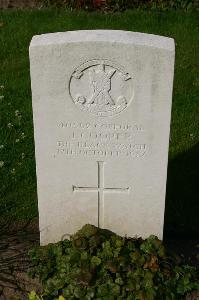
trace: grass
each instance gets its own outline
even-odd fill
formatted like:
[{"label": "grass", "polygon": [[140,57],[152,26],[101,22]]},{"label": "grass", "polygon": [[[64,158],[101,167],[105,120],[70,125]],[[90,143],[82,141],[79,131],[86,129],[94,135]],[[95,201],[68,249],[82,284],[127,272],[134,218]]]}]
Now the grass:
[{"label": "grass", "polygon": [[199,78],[197,73],[199,69],[199,32],[198,13],[168,12],[158,12],[130,11],[109,15],[104,15],[96,13],[72,12],[49,9],[37,11],[0,11],[0,18],[0,111],[0,220],[10,219],[15,220],[26,220],[33,217],[37,217],[37,205],[33,129],[29,67],[28,48],[33,35],[51,32],[84,29],[118,29],[150,33],[173,37],[176,43],[176,58],[170,145],[166,208],[165,219],[165,232],[196,234],[199,230],[198,206],[199,192],[198,184],[199,150],[199,106],[198,102],[199,92]]}]

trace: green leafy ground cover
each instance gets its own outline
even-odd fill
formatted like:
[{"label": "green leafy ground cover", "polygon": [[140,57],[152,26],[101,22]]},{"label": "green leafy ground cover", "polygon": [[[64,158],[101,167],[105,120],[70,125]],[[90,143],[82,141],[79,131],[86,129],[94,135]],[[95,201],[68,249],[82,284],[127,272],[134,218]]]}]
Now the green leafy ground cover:
[{"label": "green leafy ground cover", "polygon": [[88,13],[84,12],[70,12],[62,10],[48,9],[49,10],[17,11],[0,11],[0,18],[0,144],[0,221],[9,220],[25,220],[37,216],[36,184],[33,133],[31,98],[29,67],[28,48],[33,35],[51,32],[84,29],[97,29],[101,28],[137,31],[173,37],[176,42],[176,60],[170,144],[165,226],[166,232],[171,232],[195,234],[199,231],[199,222],[198,213],[199,209],[198,194],[199,136],[199,107],[198,103],[199,89],[199,79],[198,75],[199,65],[199,53],[198,49],[199,35],[198,13],[166,12],[127,11],[123,13],[111,14]]},{"label": "green leafy ground cover", "polygon": [[[39,277],[43,285],[42,300],[50,300],[79,299],[86,300],[97,299],[112,300],[116,299],[139,300],[182,300],[189,293],[193,291],[199,291],[199,284],[196,269],[187,265],[183,265],[179,258],[169,257],[161,241],[154,236],[150,236],[147,240],[127,238],[123,238],[106,230],[97,228],[91,225],[86,225],[73,236],[72,235],[70,240],[65,240],[55,244],[51,244],[31,250],[30,254],[33,264],[31,275]],[[40,300],[33,291],[30,295],[29,300]]]}]

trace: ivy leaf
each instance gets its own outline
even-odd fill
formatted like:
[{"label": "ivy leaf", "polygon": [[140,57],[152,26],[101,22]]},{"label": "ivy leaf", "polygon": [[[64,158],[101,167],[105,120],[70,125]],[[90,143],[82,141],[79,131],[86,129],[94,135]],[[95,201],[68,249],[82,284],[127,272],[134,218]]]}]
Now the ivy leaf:
[{"label": "ivy leaf", "polygon": [[91,259],[91,264],[95,266],[99,266],[101,263],[101,259],[99,257],[95,256],[94,255]]},{"label": "ivy leaf", "polygon": [[84,295],[85,297],[85,292],[86,292],[84,288],[78,287],[76,287],[74,291],[74,296],[79,299],[83,297]]},{"label": "ivy leaf", "polygon": [[67,300],[62,296],[63,295],[59,296],[58,300]]}]

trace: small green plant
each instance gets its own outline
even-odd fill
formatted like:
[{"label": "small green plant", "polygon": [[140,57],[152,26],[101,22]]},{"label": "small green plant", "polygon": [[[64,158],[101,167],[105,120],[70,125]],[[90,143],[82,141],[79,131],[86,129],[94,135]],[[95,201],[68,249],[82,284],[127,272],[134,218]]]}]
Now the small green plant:
[{"label": "small green plant", "polygon": [[162,243],[156,236],[151,236],[145,240],[133,238],[121,237],[107,230],[98,228],[91,225],[86,225],[73,236],[72,235],[70,240],[65,240],[58,243],[36,248],[31,251],[30,255],[33,263],[33,267],[30,273],[32,277],[38,276],[44,288],[40,299],[33,291],[28,300],[49,300],[80,299],[84,300],[97,299],[112,300],[116,299],[139,300],[173,300],[184,299],[187,293],[194,291],[199,291],[199,284],[197,281],[197,273],[194,267],[181,264],[178,260],[168,256]]}]

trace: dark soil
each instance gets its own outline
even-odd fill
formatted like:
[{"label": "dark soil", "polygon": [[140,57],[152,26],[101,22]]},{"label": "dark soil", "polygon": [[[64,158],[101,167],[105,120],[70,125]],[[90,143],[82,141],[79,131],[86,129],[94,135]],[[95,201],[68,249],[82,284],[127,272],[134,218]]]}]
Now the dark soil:
[{"label": "dark soil", "polygon": [[31,266],[31,262],[28,256],[28,251],[36,245],[39,245],[39,234],[38,230],[35,225],[24,229],[24,228],[13,230],[6,231],[0,232],[0,300],[27,300],[27,295],[31,290],[40,291],[40,285],[38,281],[30,279],[27,274],[28,271]]},{"label": "dark soil", "polygon": [[167,250],[170,252],[178,254],[187,264],[195,266],[199,269],[199,238],[195,239],[193,238],[189,239],[189,238],[178,237],[172,238],[174,237],[169,237],[165,239],[164,244],[165,245]]}]

